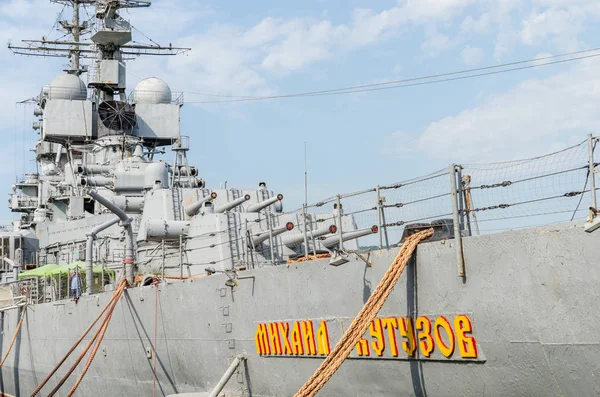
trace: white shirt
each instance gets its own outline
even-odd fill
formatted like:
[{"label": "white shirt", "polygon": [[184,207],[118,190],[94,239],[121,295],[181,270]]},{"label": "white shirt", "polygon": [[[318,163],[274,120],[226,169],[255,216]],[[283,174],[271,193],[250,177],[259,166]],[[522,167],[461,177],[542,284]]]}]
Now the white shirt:
[{"label": "white shirt", "polygon": [[80,278],[78,274],[76,273],[72,276],[71,283],[71,289],[78,289],[80,286]]}]

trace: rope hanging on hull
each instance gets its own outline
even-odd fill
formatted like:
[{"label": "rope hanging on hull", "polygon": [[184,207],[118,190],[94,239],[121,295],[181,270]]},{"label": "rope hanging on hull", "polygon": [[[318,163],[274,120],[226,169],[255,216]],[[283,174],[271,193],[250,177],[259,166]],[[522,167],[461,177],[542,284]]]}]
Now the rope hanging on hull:
[{"label": "rope hanging on hull", "polygon": [[[84,371],[80,376],[75,385],[72,389],[69,395],[73,395],[72,394],[83,378],[98,348],[103,337],[115,307],[126,287],[127,283],[124,278],[110,300],[90,325],[56,366],[52,370],[47,376],[37,387],[31,395],[31,397],[36,396],[80,343],[107,310],[109,310],[100,326],[93,336],[76,361],[67,373],[61,380],[57,386],[47,396],[53,396],[60,388],[85,356],[92,345],[95,343],[93,355],[89,358]],[[102,333],[100,340],[97,342],[98,336]]]},{"label": "rope hanging on hull", "polygon": [[433,236],[433,229],[427,229],[408,237],[405,241],[390,267],[386,272],[374,291],[358,314],[329,355],[321,364],[316,371],[293,397],[313,397],[320,390],[339,368],[363,335],[386,301],[419,243]]},{"label": "rope hanging on hull", "polygon": [[7,351],[6,351],[5,355],[0,363],[0,367],[2,367],[8,357],[11,350],[13,346],[17,336],[19,332],[26,312],[26,308],[22,308],[21,316],[10,344]]},{"label": "rope hanging on hull", "polygon": [[[75,367],[86,354],[92,342],[94,342],[94,347],[81,373],[67,395],[67,397],[72,397],[92,363],[104,337],[113,313],[116,306],[127,285],[126,280],[123,280],[119,288],[116,293],[116,296],[109,311],[106,315],[105,319],[101,326],[96,333],[93,338],[81,354],[77,362],[71,370],[65,375],[64,380],[71,374]],[[100,333],[98,338],[99,331]]]}]

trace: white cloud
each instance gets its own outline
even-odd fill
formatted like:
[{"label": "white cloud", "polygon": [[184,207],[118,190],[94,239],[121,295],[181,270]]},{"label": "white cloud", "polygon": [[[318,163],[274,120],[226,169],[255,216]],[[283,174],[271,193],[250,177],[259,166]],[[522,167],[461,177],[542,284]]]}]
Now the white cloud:
[{"label": "white cloud", "polygon": [[466,16],[462,22],[460,26],[460,32],[463,34],[467,34],[474,33],[479,35],[488,33],[491,27],[492,20],[490,14],[487,12],[478,17],[474,17],[470,15]]},{"label": "white cloud", "polygon": [[394,74],[398,74],[402,72],[403,68],[402,64],[397,64],[392,68],[392,71]]},{"label": "white cloud", "polygon": [[476,47],[467,46],[461,51],[461,56],[464,63],[469,66],[475,66],[481,63],[484,57],[484,50]]},{"label": "white cloud", "polygon": [[[174,88],[186,87],[187,91],[208,92],[223,95],[257,95],[276,92],[270,85],[271,79],[303,70],[316,63],[325,61],[339,55],[391,38],[401,30],[409,27],[446,21],[459,14],[475,0],[408,0],[381,11],[361,8],[353,10],[352,17],[348,23],[334,24],[322,13],[321,19],[305,18],[265,18],[247,29],[229,25],[211,24],[207,32],[172,38],[173,44],[189,46],[194,49],[186,56],[174,58],[164,61],[147,61],[129,64],[133,75],[148,75],[148,71],[160,69],[174,81],[169,81]],[[434,34],[423,45],[423,49],[432,56],[451,47],[454,44],[446,34]],[[180,0],[175,0],[170,7],[170,12],[178,13],[189,4]],[[145,33],[152,36],[152,20],[136,24],[144,27]],[[199,8],[196,12],[203,16],[207,11]],[[184,19],[183,26],[190,20]],[[176,74],[166,72],[177,70]]]},{"label": "white cloud", "polygon": [[492,160],[523,157],[555,147],[557,142],[569,143],[576,139],[584,139],[586,133],[599,131],[600,125],[600,71],[597,66],[597,62],[586,62],[578,65],[569,71],[545,79],[525,81],[509,91],[492,97],[486,103],[432,123],[424,130],[419,139],[419,146],[422,152],[434,157],[461,159],[467,161],[478,160]]},{"label": "white cloud", "polygon": [[437,55],[440,53],[448,50],[455,45],[449,37],[443,34],[435,33],[422,43],[421,48],[427,55],[432,57]]},{"label": "white cloud", "polygon": [[24,22],[25,18],[32,22],[40,22],[48,20],[48,15],[52,15],[60,11],[62,7],[57,5],[52,5],[50,1],[38,0],[26,1],[22,0],[11,0],[0,3],[0,16],[4,21],[8,20]]},{"label": "white cloud", "polygon": [[433,20],[448,20],[455,16],[468,6],[476,2],[475,0],[406,0],[402,7],[408,18],[409,19],[415,22],[430,22]]},{"label": "white cloud", "polygon": [[[41,85],[49,83],[53,76],[61,73],[61,64],[65,63],[67,59],[24,57],[15,55],[6,47],[6,43],[10,42],[14,45],[24,45],[19,40],[26,39],[40,39],[48,35],[53,19],[62,9],[60,5],[41,0],[30,1],[13,0],[0,3],[0,52],[2,61],[0,65],[0,71],[2,75],[2,85],[3,93],[0,97],[0,130],[12,130],[14,126],[15,103],[35,96],[41,90]],[[57,33],[51,31],[50,38],[56,38]],[[46,64],[44,68],[40,68],[42,61]]]},{"label": "white cloud", "polygon": [[551,37],[558,49],[568,51],[577,49],[581,46],[578,37],[583,28],[583,21],[585,17],[585,11],[577,6],[573,8],[565,9],[551,8],[539,13],[533,13],[526,19],[522,22],[521,39],[524,44],[529,45],[539,45]]}]

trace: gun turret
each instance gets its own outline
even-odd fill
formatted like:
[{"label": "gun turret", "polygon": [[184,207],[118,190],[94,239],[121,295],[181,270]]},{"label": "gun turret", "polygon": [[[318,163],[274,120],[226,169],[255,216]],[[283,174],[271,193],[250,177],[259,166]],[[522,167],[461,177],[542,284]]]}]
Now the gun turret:
[{"label": "gun turret", "polygon": [[[351,240],[371,234],[377,233],[379,230],[378,226],[374,225],[371,228],[353,231],[352,232],[342,233],[342,240],[345,241]],[[339,243],[339,236],[335,235],[337,236],[332,236],[325,239],[321,241],[322,245],[327,248],[330,248],[334,246]]]},{"label": "gun turret", "polygon": [[243,203],[246,201],[250,200],[250,195],[246,194],[246,195],[230,202],[221,205],[215,208],[214,211],[216,213],[221,213],[230,210]]},{"label": "gun turret", "polygon": [[212,200],[217,198],[217,193],[213,192],[208,196],[203,198],[188,205],[184,208],[185,213],[189,216],[193,216],[198,213],[198,212],[204,203],[208,201],[212,201]]},{"label": "gun turret", "polygon": [[[304,242],[304,233],[296,233],[291,235],[287,235],[282,238],[282,243],[289,248],[293,248],[300,245]],[[333,234],[337,232],[337,225],[331,225],[331,226],[307,232],[307,238],[310,239],[320,237],[330,233]]]},{"label": "gun turret", "polygon": [[279,194],[276,196],[268,199],[258,203],[249,206],[246,210],[246,212],[258,212],[264,208],[268,207],[270,205],[282,200],[283,198],[283,194]]},{"label": "gun turret", "polygon": [[185,167],[180,167],[174,168],[170,166],[169,165],[168,172],[177,176],[194,176],[194,177],[198,175],[198,171],[197,167],[193,166]]},{"label": "gun turret", "polygon": [[276,236],[285,232],[293,230],[294,226],[293,222],[289,222],[285,225],[274,229],[270,232],[268,231],[257,234],[252,237],[252,245],[255,246],[261,243],[266,240],[271,236]]}]

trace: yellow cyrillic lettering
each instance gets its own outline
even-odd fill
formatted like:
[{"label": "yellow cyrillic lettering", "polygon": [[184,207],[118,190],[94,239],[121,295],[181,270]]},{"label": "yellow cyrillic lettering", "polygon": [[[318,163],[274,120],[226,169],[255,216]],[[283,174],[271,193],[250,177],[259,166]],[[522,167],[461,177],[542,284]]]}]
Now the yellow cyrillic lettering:
[{"label": "yellow cyrillic lettering", "polygon": [[292,331],[292,351],[294,355],[302,355],[304,354],[304,350],[302,340],[302,332],[300,326],[300,324],[297,320],[294,324]]},{"label": "yellow cyrillic lettering", "polygon": [[287,355],[291,355],[292,353],[292,349],[289,340],[289,323],[285,322],[280,322],[279,325],[279,330],[280,330],[283,341],[283,354]]},{"label": "yellow cyrillic lettering", "polygon": [[318,346],[318,354],[327,356],[330,352],[330,346],[326,320],[321,321],[317,332]]},{"label": "yellow cyrillic lettering", "polygon": [[399,329],[398,328],[398,322],[396,318],[383,318],[382,321],[383,327],[387,329],[388,334],[388,338],[390,342],[391,354],[394,357],[398,357],[399,354],[398,349],[395,330]]},{"label": "yellow cyrillic lettering", "polygon": [[416,351],[417,345],[417,341],[412,317],[399,318],[400,335],[407,339],[402,341],[402,347],[409,357],[414,357]]},{"label": "yellow cyrillic lettering", "polygon": [[257,324],[257,330],[255,336],[256,347],[258,355],[270,355],[270,350],[269,339],[266,324]]},{"label": "yellow cyrillic lettering", "polygon": [[363,338],[362,337],[356,345],[357,354],[360,356],[368,356],[370,355],[370,351],[369,344],[367,340]]},{"label": "yellow cyrillic lettering", "polygon": [[376,339],[371,342],[373,349],[378,356],[382,356],[385,349],[385,339],[383,333],[383,328],[381,319],[377,318],[370,323],[369,330],[371,336]]},{"label": "yellow cyrillic lettering", "polygon": [[314,330],[312,321],[302,321],[303,337],[305,345],[305,351],[307,355],[316,355],[316,345],[314,335]]},{"label": "yellow cyrillic lettering", "polygon": [[281,343],[277,326],[277,323],[269,323],[269,328],[270,340],[271,344],[273,347],[273,354],[276,355],[281,355],[282,353]]},{"label": "yellow cyrillic lettering", "polygon": [[[447,319],[443,316],[439,316],[436,320],[434,324],[435,337],[436,343],[439,348],[441,353],[447,358],[451,357],[454,351],[455,347],[455,339],[453,331],[451,326]],[[440,328],[444,330],[448,336],[449,344],[447,345],[441,335]]]},{"label": "yellow cyrillic lettering", "polygon": [[418,335],[419,343],[421,354],[425,357],[429,357],[433,351],[435,346],[434,341],[431,335],[431,322],[427,317],[421,316],[416,319],[416,329],[420,331]]},{"label": "yellow cyrillic lettering", "polygon": [[472,325],[470,320],[468,316],[464,315],[457,315],[454,320],[454,326],[456,333],[457,344],[458,344],[460,355],[463,358],[477,358],[478,356],[477,346],[475,338],[472,336],[468,336],[466,335],[472,333]]}]

